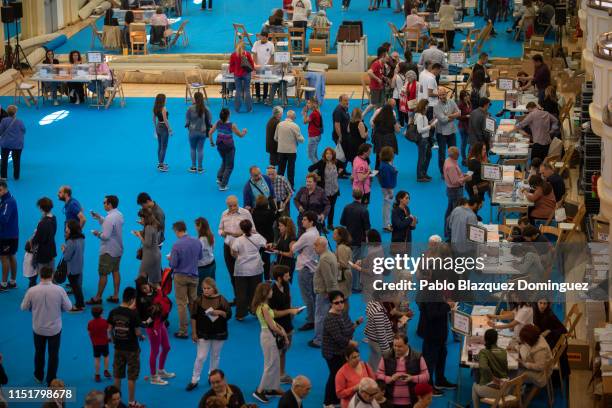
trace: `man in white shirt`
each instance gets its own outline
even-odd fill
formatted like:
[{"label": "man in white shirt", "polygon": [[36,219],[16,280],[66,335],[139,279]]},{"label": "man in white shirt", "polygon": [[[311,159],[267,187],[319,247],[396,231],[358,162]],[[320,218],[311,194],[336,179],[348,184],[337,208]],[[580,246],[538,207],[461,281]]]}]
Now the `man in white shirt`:
[{"label": "man in white shirt", "polygon": [[274,139],[278,144],[277,150],[279,160],[278,173],[283,176],[285,175],[285,171],[287,168],[287,177],[292,187],[294,186],[295,168],[297,144],[304,142],[304,138],[299,127],[295,122],[296,115],[293,110],[289,110],[286,115],[286,119],[278,124],[275,132]]},{"label": "man in white shirt", "polygon": [[317,219],[317,214],[311,211],[307,211],[303,214],[302,221],[302,226],[305,231],[294,244],[290,248],[292,255],[299,252],[296,262],[296,271],[298,274],[298,281],[303,301],[307,309],[307,315],[305,324],[299,328],[300,332],[314,329],[315,297],[313,282],[314,273],[318,266],[318,256],[315,250],[315,242],[319,236],[319,232],[316,227]]},{"label": "man in white shirt", "polygon": [[[272,63],[272,60],[275,49],[274,44],[268,40],[268,34],[265,30],[260,33],[260,39],[254,43],[251,51],[254,59],[256,69],[258,73],[263,73],[264,67]],[[261,102],[260,84],[256,82],[255,86],[257,102]],[[267,100],[268,91],[269,87],[268,84],[263,84],[263,100]]]},{"label": "man in white shirt", "polygon": [[242,220],[249,220],[254,225],[251,213],[247,210],[238,206],[238,198],[232,194],[226,200],[226,204],[228,209],[223,212],[220,222],[218,230],[219,235],[224,238],[224,260],[229,273],[232,286],[235,292],[235,282],[234,275],[235,259],[231,254],[231,245],[236,238],[243,235],[239,225]]},{"label": "man in white shirt", "polygon": [[294,27],[301,27],[306,28],[308,19],[312,11],[312,5],[310,0],[293,0],[292,2],[293,12],[292,19]]},{"label": "man in white shirt", "polygon": [[[428,101],[426,116],[430,122],[433,118],[433,110],[438,101],[438,87],[436,77],[440,74],[441,66],[439,63],[435,63],[428,67],[426,66],[419,76],[419,81],[417,89],[417,100],[419,101],[426,98]],[[430,130],[430,135],[432,139],[435,133],[435,129],[433,126]]]},{"label": "man in white shirt", "polygon": [[432,37],[429,41],[429,48],[423,51],[421,54],[418,65],[422,67],[436,63],[439,63],[443,68],[447,68],[446,61],[445,62],[446,57],[444,52],[438,48],[438,40]]}]

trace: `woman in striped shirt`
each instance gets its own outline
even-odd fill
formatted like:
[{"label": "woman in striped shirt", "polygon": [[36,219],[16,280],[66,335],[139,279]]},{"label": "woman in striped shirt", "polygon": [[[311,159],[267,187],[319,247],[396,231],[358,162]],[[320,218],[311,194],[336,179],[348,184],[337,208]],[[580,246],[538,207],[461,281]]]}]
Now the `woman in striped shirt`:
[{"label": "woman in striped shirt", "polygon": [[391,349],[394,334],[393,329],[393,325],[381,300],[379,291],[373,291],[371,300],[366,304],[366,316],[367,320],[365,330],[365,334],[368,339],[368,344],[370,348],[370,355],[368,361],[370,366],[377,368],[382,355],[388,353]]}]

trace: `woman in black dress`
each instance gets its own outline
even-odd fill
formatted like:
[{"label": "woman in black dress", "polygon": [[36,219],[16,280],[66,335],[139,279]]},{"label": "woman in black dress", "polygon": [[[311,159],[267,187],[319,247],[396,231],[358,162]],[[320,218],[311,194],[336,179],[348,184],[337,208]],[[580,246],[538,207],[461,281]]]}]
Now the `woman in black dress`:
[{"label": "woman in black dress", "polygon": [[398,156],[398,146],[396,134],[400,129],[399,125],[396,120],[394,113],[393,108],[390,104],[385,104],[373,120],[374,125],[373,130],[372,142],[374,147],[374,151],[376,155],[375,169],[379,170],[380,161],[379,154],[383,147],[390,146],[393,150],[395,155]]},{"label": "woman in black dress", "polygon": [[345,154],[346,159],[345,163],[352,163],[357,154],[359,146],[367,141],[368,135],[368,129],[363,120],[362,112],[360,108],[354,108],[351,117],[349,124],[349,129],[348,140],[343,140],[341,144]]},{"label": "woman in black dress", "polygon": [[470,198],[472,199],[477,195],[482,201],[484,199],[485,192],[489,190],[489,184],[481,179],[481,167],[482,163],[486,163],[488,162],[485,146],[482,142],[476,142],[471,148],[469,152],[467,161],[468,169],[473,172],[471,179],[465,183],[465,187]]},{"label": "woman in black dress", "polygon": [[293,272],[295,268],[296,261],[291,252],[290,249],[291,244],[297,240],[296,235],[296,229],[295,225],[290,217],[283,216],[278,219],[279,236],[276,244],[271,246],[276,254],[276,260],[275,264],[286,266],[289,270],[290,277],[289,281],[292,281]]},{"label": "woman in black dress", "polygon": [[344,172],[344,164],[340,161],[336,159],[336,154],[334,149],[328,147],[322,152],[321,160],[309,166],[308,171],[317,173],[319,177],[318,184],[325,192],[330,204],[330,209],[328,216],[327,228],[333,231],[333,222],[335,211],[336,200],[340,194],[338,183],[338,179]]},{"label": "woman in black dress", "polygon": [[[273,227],[277,217],[277,214],[275,210],[270,208],[268,199],[262,195],[258,195],[255,201],[255,207],[253,210],[252,215],[256,231],[266,239],[266,242],[274,242],[274,231]],[[264,265],[264,277],[266,281],[270,279],[270,254],[262,249],[261,254]]]},{"label": "woman in black dress", "polygon": [[412,215],[408,206],[410,199],[409,193],[405,191],[399,191],[396,195],[391,215],[392,227],[392,234],[391,239],[393,252],[398,253],[401,251],[410,254],[410,245],[412,241],[412,230],[416,229],[417,219],[414,215]]}]

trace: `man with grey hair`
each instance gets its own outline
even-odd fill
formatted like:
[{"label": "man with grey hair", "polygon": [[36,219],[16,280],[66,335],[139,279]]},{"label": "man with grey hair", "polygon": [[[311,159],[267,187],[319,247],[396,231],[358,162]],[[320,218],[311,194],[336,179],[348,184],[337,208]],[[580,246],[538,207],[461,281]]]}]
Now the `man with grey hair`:
[{"label": "man with grey hair", "polygon": [[243,204],[244,208],[250,211],[255,207],[256,198],[261,195],[267,198],[272,205],[275,205],[275,191],[271,180],[267,175],[263,175],[259,167],[257,166],[251,166],[249,170],[250,176],[243,189]]},{"label": "man with grey hair", "polygon": [[380,394],[380,390],[375,380],[369,377],[366,377],[361,379],[358,385],[358,390],[348,404],[348,408],[379,408],[380,405],[376,398]]},{"label": "man with grey hair", "polygon": [[303,400],[306,398],[310,391],[312,386],[309,379],[303,375],[299,375],[294,378],[292,382],[292,386],[289,390],[285,392],[279,401],[278,408],[301,408],[303,405]]},{"label": "man with grey hair", "polygon": [[338,265],[336,256],[328,249],[328,242],[325,237],[319,236],[314,243],[314,249],[319,257],[318,265],[313,277],[313,284],[315,296],[315,336],[313,340],[309,341],[308,345],[317,348],[321,347],[324,320],[331,306],[329,300],[328,293],[334,290],[338,290]]},{"label": "man with grey hair", "polygon": [[104,406],[104,393],[98,390],[92,390],[86,395],[84,403],[84,408],[103,408]]},{"label": "man with grey hair", "polygon": [[266,127],[266,151],[269,155],[269,164],[274,166],[278,166],[278,155],[277,151],[278,147],[278,144],[274,138],[275,133],[276,129],[282,118],[283,112],[283,108],[280,106],[275,106],[272,110],[272,117],[268,121]]},{"label": "man with grey hair", "polygon": [[456,131],[455,120],[462,114],[454,100],[448,98],[448,89],[440,86],[438,89],[438,103],[434,106],[433,111],[434,116],[437,120],[435,128],[437,141],[439,146],[438,159],[438,165],[441,175],[444,179],[444,169],[447,149],[452,146],[456,146]]},{"label": "man with grey hair", "polygon": [[280,175],[284,175],[287,168],[287,177],[292,187],[294,186],[295,168],[297,144],[303,143],[305,139],[301,133],[299,126],[295,122],[296,115],[293,110],[289,110],[286,115],[286,119],[278,124],[275,132],[274,139],[278,144],[277,150],[279,159],[278,170]]},{"label": "man with grey hair", "polygon": [[290,207],[289,203],[294,192],[294,191],[289,182],[285,177],[277,174],[276,166],[270,164],[267,168],[267,177],[271,180],[275,195],[276,207],[279,212],[286,216],[290,216]]}]

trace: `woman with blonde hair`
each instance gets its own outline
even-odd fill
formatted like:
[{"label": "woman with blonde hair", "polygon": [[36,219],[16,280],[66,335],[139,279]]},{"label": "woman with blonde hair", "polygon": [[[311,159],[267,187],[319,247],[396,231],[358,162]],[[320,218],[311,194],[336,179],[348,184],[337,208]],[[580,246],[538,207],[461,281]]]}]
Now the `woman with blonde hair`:
[{"label": "woman with blonde hair", "polygon": [[429,121],[426,114],[428,103],[428,99],[422,99],[417,104],[415,109],[414,122],[417,128],[418,138],[417,142],[418,146],[417,175],[417,182],[430,182],[432,179],[427,173],[432,154],[431,152],[433,143],[430,136],[430,129],[436,125],[437,121],[436,119]]},{"label": "woman with blonde hair", "polygon": [[252,102],[250,90],[251,73],[253,72],[255,65],[252,57],[250,53],[244,49],[244,43],[241,41],[236,44],[234,53],[231,54],[229,62],[229,72],[233,74],[235,83],[236,91],[234,102],[235,111],[239,113],[242,103],[246,104],[247,112],[252,112]]},{"label": "woman with blonde hair", "polygon": [[255,398],[263,403],[269,403],[268,395],[276,395],[281,396],[283,392],[280,388],[280,359],[279,342],[284,347],[290,342],[285,331],[274,319],[275,315],[273,310],[268,303],[272,296],[272,288],[269,283],[262,282],[258,284],[251,305],[251,310],[257,317],[261,327],[260,338],[260,342],[264,357],[264,370],[259,385],[252,395]]},{"label": "woman with blonde hair", "polygon": [[200,375],[204,364],[210,352],[209,373],[219,367],[220,356],[221,350],[225,341],[228,337],[228,327],[227,322],[231,318],[232,312],[229,303],[218,291],[216,283],[213,278],[207,277],[201,282],[202,292],[190,306],[192,333],[192,340],[197,346],[197,354],[195,359],[191,381],[186,388],[187,392],[197,388],[200,379]]}]

